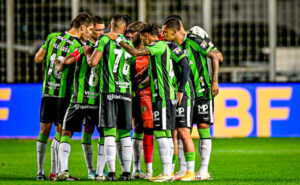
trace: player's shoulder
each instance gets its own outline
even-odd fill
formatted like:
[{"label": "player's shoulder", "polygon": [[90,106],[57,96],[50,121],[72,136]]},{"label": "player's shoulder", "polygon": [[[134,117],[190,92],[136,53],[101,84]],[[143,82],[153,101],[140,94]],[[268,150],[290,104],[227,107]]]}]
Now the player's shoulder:
[{"label": "player's shoulder", "polygon": [[187,39],[189,39],[193,41],[199,43],[197,44],[201,44],[205,39],[204,39],[199,36],[192,33],[188,33],[187,35]]},{"label": "player's shoulder", "polygon": [[166,43],[171,50],[173,50],[179,47],[179,45],[177,43],[169,41],[166,41]]},{"label": "player's shoulder", "polygon": [[[162,46],[167,46],[167,43],[164,41],[159,40],[155,41],[148,45],[150,47],[157,46],[161,47]],[[163,50],[163,47],[162,48]]]}]

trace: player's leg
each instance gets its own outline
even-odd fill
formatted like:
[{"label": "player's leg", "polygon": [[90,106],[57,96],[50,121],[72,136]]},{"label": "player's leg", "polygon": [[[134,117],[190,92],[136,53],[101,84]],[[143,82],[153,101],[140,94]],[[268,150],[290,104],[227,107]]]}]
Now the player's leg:
[{"label": "player's leg", "polygon": [[134,131],[132,139],[132,144],[133,162],[133,169],[132,171],[133,175],[131,175],[135,178],[143,178],[146,176],[145,175],[141,170],[141,163],[143,155],[143,139],[144,135],[143,122],[141,109],[140,104],[140,96],[136,96],[133,100],[134,101],[132,105],[133,105],[133,119]]},{"label": "player's leg", "polygon": [[123,167],[122,172],[122,174],[120,178],[122,180],[131,180],[130,169],[131,169],[132,155],[132,144],[130,135],[130,131],[132,128],[132,103],[131,101],[119,99],[118,102],[118,114],[117,126],[118,130],[117,130],[120,140],[122,155],[121,155]]},{"label": "player's leg", "polygon": [[87,121],[84,126],[81,143],[82,143],[82,147],[84,154],[85,160],[88,170],[88,179],[94,179],[96,172],[94,168],[93,159],[92,141],[92,135],[94,131],[95,125],[96,124],[87,124]]},{"label": "player's leg", "polygon": [[59,159],[61,166],[61,171],[58,175],[55,180],[57,181],[61,181],[69,179],[68,162],[69,157],[71,150],[71,146],[70,141],[71,143],[71,138],[74,132],[81,132],[83,120],[84,118],[84,110],[81,110],[79,104],[70,104],[69,108],[67,109],[63,123],[62,132],[62,136],[60,141],[59,150]]},{"label": "player's leg", "polygon": [[111,99],[109,94],[103,94],[101,99],[100,106],[101,106],[99,111],[100,113],[100,127],[103,128],[104,136],[104,147],[105,163],[107,164],[108,168],[108,176],[106,176],[105,180],[108,181],[114,181],[116,180],[115,173],[115,167],[116,145],[116,130],[117,114],[117,110],[118,108],[116,104],[116,100],[115,99]]},{"label": "player's leg", "polygon": [[[57,112],[57,107],[58,99],[56,98],[43,97],[41,102],[40,119],[41,123],[41,127],[36,147],[37,147],[37,161],[38,165],[37,180],[46,180],[44,172],[44,162],[47,145],[48,138],[51,130],[52,124],[54,122],[57,120],[57,115],[56,110]],[[54,156],[50,158],[54,159],[56,157]]]},{"label": "player's leg", "polygon": [[[166,132],[168,140],[170,147],[170,159],[172,159],[171,171],[171,175],[174,176],[174,172],[176,161],[178,158],[178,151],[177,138],[177,134],[176,130],[167,130]],[[174,151],[175,153],[176,152],[176,155],[174,155]],[[176,136],[176,138],[172,137],[175,136]],[[175,147],[176,147],[176,151],[175,151]],[[175,142],[177,143],[174,143]]]},{"label": "player's leg", "polygon": [[51,147],[51,171],[49,175],[49,180],[54,180],[56,176],[60,171],[60,164],[58,155],[58,151],[60,142],[62,129],[62,125],[57,123],[55,123],[56,130],[56,134],[52,142]]},{"label": "player's leg", "polygon": [[198,120],[196,120],[198,124],[198,132],[200,137],[199,146],[199,150],[201,158],[201,165],[199,170],[196,174],[195,178],[197,179],[195,180],[210,180],[212,179],[208,171],[209,162],[211,153],[212,143],[210,132],[210,127],[213,123],[213,100],[206,100],[209,98],[202,100],[201,103],[197,102],[198,107],[195,107],[195,111],[196,109],[198,113],[202,113],[200,114],[202,115],[198,116]]},{"label": "player's leg", "polygon": [[142,96],[140,99],[141,113],[143,121],[144,133],[143,141],[144,157],[146,168],[146,170],[145,179],[149,179],[152,178],[153,172],[152,166],[153,154],[154,143],[153,142],[153,120],[152,103],[151,96]]},{"label": "player's leg", "polygon": [[98,141],[98,152],[97,163],[97,167],[96,174],[94,180],[101,181],[105,180],[105,176],[104,171],[105,163],[104,146],[104,133],[103,128],[97,127],[100,137]]},{"label": "player's leg", "polygon": [[[178,155],[179,167],[178,176],[183,177],[185,174],[187,169],[186,162],[184,154],[183,145],[182,139],[179,136],[178,138]],[[176,173],[175,175],[175,180],[176,178]]]},{"label": "player's leg", "polygon": [[[171,106],[171,102],[168,100],[163,100],[153,103],[153,111],[154,129],[154,133],[156,140],[158,144],[159,152],[161,160],[163,167],[163,173],[156,177],[151,178],[150,181],[155,182],[162,182],[173,181],[173,178],[171,174],[171,168],[172,160],[170,152],[171,154],[171,149],[167,136],[166,130],[170,130],[174,127],[175,121],[175,106],[174,109],[174,113]],[[174,118],[174,120],[170,119],[172,114],[173,114]]]},{"label": "player's leg", "polygon": [[195,163],[195,150],[193,141],[191,137],[191,130],[192,124],[191,120],[193,112],[192,109],[193,105],[193,101],[189,98],[188,97],[184,97],[181,103],[181,105],[177,106],[176,125],[178,133],[181,139],[183,144],[184,156],[187,163],[187,168],[186,173],[182,176],[177,175],[176,177],[179,181],[179,179],[183,181],[190,181],[194,180],[195,175],[194,171]]}]

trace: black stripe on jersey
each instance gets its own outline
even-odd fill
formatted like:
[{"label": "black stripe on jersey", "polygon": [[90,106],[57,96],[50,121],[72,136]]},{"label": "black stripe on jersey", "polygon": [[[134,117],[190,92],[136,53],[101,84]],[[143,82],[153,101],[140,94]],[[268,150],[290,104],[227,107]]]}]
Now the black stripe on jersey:
[{"label": "black stripe on jersey", "polygon": [[[79,81],[80,70],[76,70],[75,74],[74,75],[74,83],[75,81],[74,85],[75,83],[74,90],[74,97],[73,95],[74,99],[73,102],[77,102],[77,97],[79,90],[79,85],[78,87],[79,83],[78,79]],[[76,68],[82,68],[80,67],[82,64],[82,57],[80,57],[79,61],[76,62],[75,67]]]},{"label": "black stripe on jersey", "polygon": [[103,92],[108,93],[109,89],[109,84],[110,86],[109,79],[109,63],[110,47],[111,43],[109,41],[104,48],[103,55],[103,75],[102,73],[103,81]]},{"label": "black stripe on jersey", "polygon": [[[205,92],[207,92],[208,87],[208,83],[207,85],[204,75],[202,63],[201,58],[199,52],[193,49],[193,47],[191,47],[191,48],[196,64],[199,75],[199,78],[202,77],[204,78],[202,79],[205,85]],[[202,85],[201,86],[203,89]]]},{"label": "black stripe on jersey", "polygon": [[[72,96],[71,95],[71,90],[70,90],[72,83],[74,75],[73,72],[74,74],[74,64],[70,64],[72,65],[69,65],[69,70],[67,76],[66,92],[65,96],[68,97]],[[62,51],[60,56],[66,57],[66,56],[68,52],[66,51]],[[62,47],[69,48],[70,44],[70,42],[66,42],[64,46]],[[73,41],[75,37],[71,36],[70,36],[68,40],[72,40]],[[59,94],[60,88],[56,90],[55,94]],[[59,84],[61,84],[61,80],[63,78],[58,79]]]},{"label": "black stripe on jersey", "polygon": [[162,56],[161,55],[161,60],[163,72],[162,76],[163,78],[164,87],[165,99],[170,99],[170,89],[168,81],[168,77],[169,75],[167,69],[167,62],[171,62],[169,61],[167,61],[167,52],[168,48],[166,48]]},{"label": "black stripe on jersey", "polygon": [[[63,40],[58,39],[55,41],[55,45],[60,45],[62,41]],[[52,55],[52,54],[57,53],[58,48],[57,50],[57,48],[53,48],[50,58]],[[49,92],[49,87],[48,89],[46,84],[45,93],[43,94],[48,94]],[[59,35],[63,37],[65,37],[63,36],[67,33],[64,33],[64,32]],[[51,61],[49,61],[49,66],[47,66],[49,70],[50,64],[51,66]],[[49,79],[51,75],[46,74],[48,75],[48,80],[51,80]],[[51,41],[53,38],[57,38],[55,37],[57,36],[53,37],[52,37]],[[50,40],[49,43],[51,42]],[[54,68],[53,70],[55,70]],[[53,71],[52,72],[53,74]]]},{"label": "black stripe on jersey", "polygon": [[[151,68],[152,72],[153,82],[154,84],[153,84],[156,96],[153,97],[159,97],[159,93],[158,82],[157,72],[156,63],[155,56],[151,55],[150,54],[151,58],[151,62],[152,70]],[[155,80],[156,80],[156,83],[158,84],[155,84]]]}]

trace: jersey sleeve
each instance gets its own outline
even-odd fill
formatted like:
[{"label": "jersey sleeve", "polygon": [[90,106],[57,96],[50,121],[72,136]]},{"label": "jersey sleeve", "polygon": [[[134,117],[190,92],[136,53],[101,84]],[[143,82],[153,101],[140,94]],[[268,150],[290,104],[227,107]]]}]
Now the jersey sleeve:
[{"label": "jersey sleeve", "polygon": [[152,56],[156,55],[160,55],[161,54],[165,51],[165,47],[163,43],[163,41],[158,41],[160,42],[157,42],[148,46],[145,47],[150,51],[150,52]]},{"label": "jersey sleeve", "polygon": [[197,43],[198,47],[198,51],[202,53],[203,55],[207,55],[207,54],[213,47],[213,45],[210,39],[208,38],[203,39],[200,37],[196,35],[192,34],[188,36],[190,37],[189,38],[193,40],[193,41]]},{"label": "jersey sleeve", "polygon": [[105,36],[100,36],[95,45],[95,50],[102,52],[104,51],[104,48],[110,40],[109,37]]},{"label": "jersey sleeve", "polygon": [[181,59],[185,57],[185,54],[181,48],[177,44],[172,42],[173,43],[169,43],[168,46],[170,48],[171,52],[171,58],[174,62],[178,63]]},{"label": "jersey sleeve", "polygon": [[48,46],[51,39],[53,35],[52,33],[48,35],[46,40],[41,47],[42,48],[46,50],[48,49]]}]

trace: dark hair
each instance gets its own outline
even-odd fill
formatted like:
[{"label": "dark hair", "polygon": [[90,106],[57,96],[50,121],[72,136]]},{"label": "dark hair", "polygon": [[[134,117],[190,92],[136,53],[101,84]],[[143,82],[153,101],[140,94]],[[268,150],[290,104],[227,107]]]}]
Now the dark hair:
[{"label": "dark hair", "polygon": [[178,15],[169,15],[169,16],[165,18],[165,22],[166,21],[169,19],[176,19],[182,22],[182,20],[180,16]]},{"label": "dark hair", "polygon": [[159,36],[159,33],[158,26],[154,24],[147,24],[147,26],[146,24],[140,32],[141,34],[144,33],[149,33],[154,36],[155,34],[155,36]]},{"label": "dark hair", "polygon": [[126,14],[124,15],[123,16],[126,22],[126,26],[129,26],[132,22],[132,17]]},{"label": "dark hair", "polygon": [[171,19],[167,19],[164,23],[163,25],[167,27],[165,28],[173,28],[179,31],[180,29],[180,23],[178,19],[172,18]]},{"label": "dark hair", "polygon": [[83,12],[81,13],[74,18],[71,23],[71,26],[75,28],[79,28],[80,26],[84,24],[84,25],[88,26],[92,24],[93,22],[93,20],[91,16],[85,12]]},{"label": "dark hair", "polygon": [[99,16],[96,15],[91,18],[93,18],[93,22],[94,26],[96,24],[104,24],[104,20]]},{"label": "dark hair", "polygon": [[141,21],[137,21],[132,23],[127,27],[127,31],[130,32],[140,32],[146,24],[147,23],[145,23]]},{"label": "dark hair", "polygon": [[119,28],[119,26],[121,23],[125,23],[126,25],[126,20],[124,16],[125,15],[116,15],[112,17],[111,22],[112,24],[112,22],[114,23],[110,26]]}]

